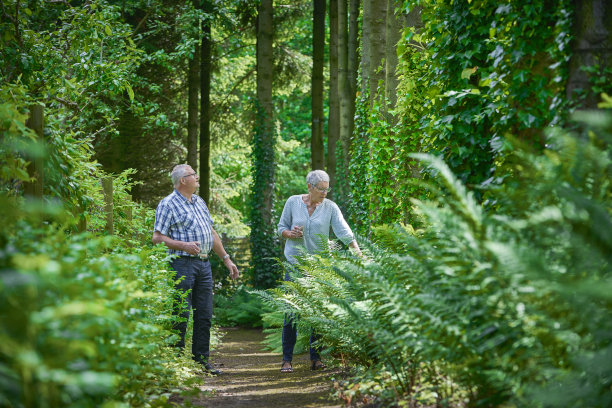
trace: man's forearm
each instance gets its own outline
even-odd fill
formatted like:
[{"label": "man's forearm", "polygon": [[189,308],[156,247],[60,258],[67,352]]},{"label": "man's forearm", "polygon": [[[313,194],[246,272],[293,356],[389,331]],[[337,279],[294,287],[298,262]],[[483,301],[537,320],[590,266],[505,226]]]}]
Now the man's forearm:
[{"label": "man's forearm", "polygon": [[164,235],[157,231],[155,231],[152,240],[154,244],[163,243],[169,248],[175,250],[184,250],[184,242],[176,240],[174,240],[168,236]]},{"label": "man's forearm", "polygon": [[227,254],[227,253],[224,248],[221,240],[219,236],[213,228],[212,232],[213,236],[213,250],[222,260]]}]

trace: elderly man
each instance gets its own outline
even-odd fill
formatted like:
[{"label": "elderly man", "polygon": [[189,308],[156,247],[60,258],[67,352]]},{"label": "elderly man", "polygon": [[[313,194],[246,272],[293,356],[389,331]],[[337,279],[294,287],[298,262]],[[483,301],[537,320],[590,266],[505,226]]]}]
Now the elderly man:
[{"label": "elderly man", "polygon": [[239,271],[226,252],[218,235],[213,228],[213,222],[206,204],[202,198],[194,194],[199,186],[199,177],[188,164],[180,164],[173,169],[171,175],[175,190],[160,202],[156,210],[154,230],[152,240],[156,244],[163,242],[167,247],[170,255],[177,255],[170,263],[180,281],[176,287],[183,292],[189,291],[186,296],[187,310],[180,315],[185,319],[174,326],[179,331],[180,339],[176,346],[182,349],[185,345],[185,337],[190,308],[193,308],[193,330],[192,349],[193,359],[202,365],[206,372],[215,375],[222,374],[209,363],[210,330],[213,307],[213,284],[211,268],[208,257],[211,249],[222,259],[233,280],[238,277]]}]

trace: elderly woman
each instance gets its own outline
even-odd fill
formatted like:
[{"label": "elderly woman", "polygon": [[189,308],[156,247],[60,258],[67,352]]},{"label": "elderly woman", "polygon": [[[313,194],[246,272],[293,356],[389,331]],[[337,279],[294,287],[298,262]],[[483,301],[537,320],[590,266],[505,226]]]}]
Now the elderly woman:
[{"label": "elderly woman", "polygon": [[[278,226],[278,233],[286,239],[284,254],[288,262],[294,264],[300,252],[317,253],[325,249],[329,236],[330,226],[337,237],[344,243],[350,246],[359,256],[362,254],[350,228],[344,219],[338,206],[330,200],[326,199],[326,195],[331,189],[329,185],[330,178],[328,174],[321,170],[314,170],[307,175],[306,179],[308,190],[308,194],[295,195],[290,197],[285,204]],[[280,372],[287,373],[293,372],[292,359],[297,336],[297,328],[292,318],[286,315],[282,331],[283,361]],[[311,371],[325,368],[313,344],[317,340],[312,332],[310,340],[310,349]],[[290,280],[287,273],[284,280]]]}]

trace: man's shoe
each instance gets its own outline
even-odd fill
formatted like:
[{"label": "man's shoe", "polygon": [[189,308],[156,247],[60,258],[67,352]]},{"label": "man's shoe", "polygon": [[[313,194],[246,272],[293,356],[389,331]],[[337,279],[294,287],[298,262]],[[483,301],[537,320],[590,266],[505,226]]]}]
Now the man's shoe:
[{"label": "man's shoe", "polygon": [[204,371],[212,375],[221,375],[222,373],[222,371],[214,368],[209,362],[203,362],[201,363]]}]

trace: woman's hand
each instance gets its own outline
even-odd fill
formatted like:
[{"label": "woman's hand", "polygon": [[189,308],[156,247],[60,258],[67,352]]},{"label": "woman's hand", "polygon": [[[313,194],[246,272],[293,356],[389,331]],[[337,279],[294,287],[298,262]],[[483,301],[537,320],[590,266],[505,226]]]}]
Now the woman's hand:
[{"label": "woman's hand", "polygon": [[365,258],[358,245],[356,239],[349,244],[349,250],[350,250],[357,256],[363,259],[365,259]]},{"label": "woman's hand", "polygon": [[298,225],[294,226],[292,230],[284,230],[282,233],[283,237],[287,238],[288,239],[298,239],[303,237],[303,226],[296,226]]}]

